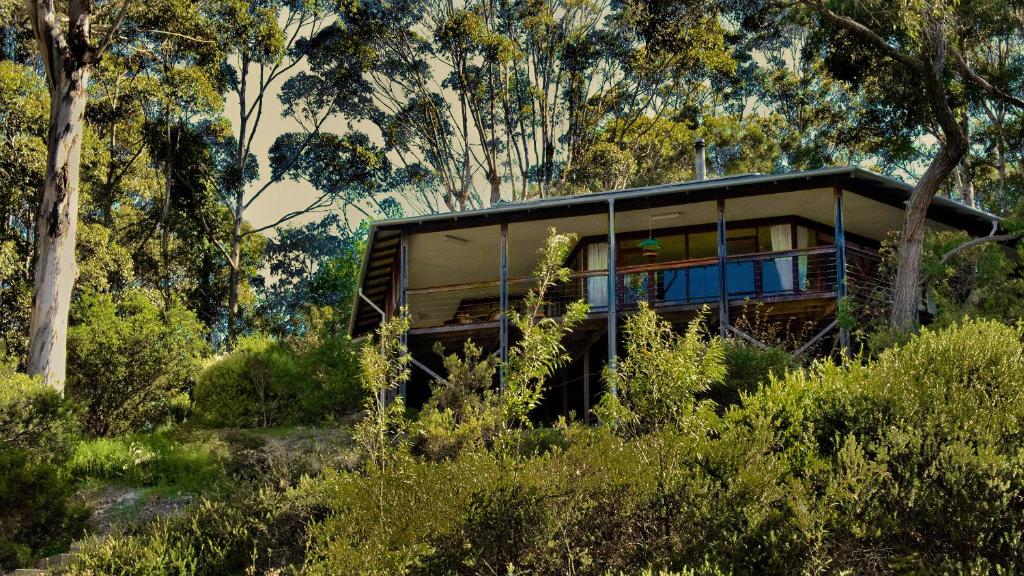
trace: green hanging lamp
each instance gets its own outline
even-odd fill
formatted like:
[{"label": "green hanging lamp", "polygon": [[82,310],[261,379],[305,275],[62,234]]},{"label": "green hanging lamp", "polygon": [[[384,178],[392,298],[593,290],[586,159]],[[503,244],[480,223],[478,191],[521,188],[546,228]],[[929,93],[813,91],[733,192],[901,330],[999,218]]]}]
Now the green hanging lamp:
[{"label": "green hanging lamp", "polygon": [[653,237],[653,216],[649,216],[648,238],[639,242],[638,246],[641,251],[642,256],[646,259],[652,261],[656,260],[659,256],[662,246],[661,242]]},{"label": "green hanging lamp", "polygon": [[656,260],[659,256],[662,246],[660,241],[652,237],[650,237],[641,241],[638,246],[640,248],[642,256],[649,260]]}]

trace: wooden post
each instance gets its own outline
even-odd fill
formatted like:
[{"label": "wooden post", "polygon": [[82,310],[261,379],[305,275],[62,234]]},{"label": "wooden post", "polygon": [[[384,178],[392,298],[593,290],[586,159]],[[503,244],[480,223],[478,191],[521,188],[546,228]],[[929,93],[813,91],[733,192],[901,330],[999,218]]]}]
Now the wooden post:
[{"label": "wooden post", "polygon": [[717,242],[719,277],[719,322],[720,334],[723,338],[728,335],[729,319],[729,302],[727,278],[727,247],[725,213],[725,199],[720,195],[717,200]]},{"label": "wooden post", "polygon": [[[614,374],[617,369],[617,301],[616,254],[617,250],[616,241],[615,207],[613,198],[609,198],[608,203],[608,298],[607,315],[608,353],[608,368]],[[617,389],[613,382],[611,393],[617,395]]]},{"label": "wooden post", "polygon": [[499,299],[500,313],[499,322],[500,344],[500,359],[502,364],[499,373],[499,391],[504,391],[507,376],[505,364],[508,358],[509,332],[508,308],[509,304],[508,275],[508,223],[502,223],[500,227],[500,283],[500,294]]},{"label": "wooden post", "polygon": [[[834,188],[834,232],[836,253],[835,257],[836,275],[837,315],[841,307],[845,305],[845,299],[847,295],[846,256],[845,228],[843,214],[842,187],[837,184]],[[850,342],[849,329],[840,323],[839,330],[840,346],[844,354],[849,350]]]},{"label": "wooden post", "polygon": [[[400,236],[399,253],[399,275],[398,298],[398,307],[399,313],[409,314],[408,305],[408,270],[409,266],[408,253],[408,233],[403,229]],[[408,333],[403,331],[400,341],[404,349],[408,350]],[[406,396],[406,382],[401,382],[399,389],[399,393],[404,399]]]},{"label": "wooden post", "polygon": [[583,363],[583,395],[584,421],[585,425],[590,425],[590,355],[589,344],[588,348],[584,351],[582,363]]}]

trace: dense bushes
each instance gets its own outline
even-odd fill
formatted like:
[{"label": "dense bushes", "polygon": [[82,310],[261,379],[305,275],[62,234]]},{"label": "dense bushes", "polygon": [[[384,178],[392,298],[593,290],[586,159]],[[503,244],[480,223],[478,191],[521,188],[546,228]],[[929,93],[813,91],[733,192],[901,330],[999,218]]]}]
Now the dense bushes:
[{"label": "dense bushes", "polygon": [[69,448],[76,426],[75,414],[72,407],[62,399],[57,391],[38,380],[16,371],[13,365],[0,363],[0,443],[11,448],[29,449],[48,456],[63,456]]},{"label": "dense bushes", "polygon": [[82,424],[85,431],[93,435],[110,435],[150,428],[188,409],[187,391],[199,370],[201,359],[208,349],[202,325],[191,311],[176,305],[165,310],[152,301],[150,294],[137,290],[116,301],[108,294],[85,293],[76,305],[68,335],[68,395],[82,406]]},{"label": "dense bushes", "polygon": [[737,340],[729,340],[724,347],[724,360],[726,367],[727,377],[720,382],[713,383],[704,395],[722,407],[739,404],[743,395],[755,393],[761,385],[766,384],[772,376],[781,377],[789,370],[798,368],[799,364],[789,352],[779,347],[762,348]]},{"label": "dense bushes", "polygon": [[[769,377],[764,386],[742,395],[742,404],[719,411],[696,409],[699,391],[725,367],[721,356],[693,349],[668,334],[655,339],[667,345],[646,348],[661,357],[660,367],[645,374],[626,371],[619,378],[655,377],[667,368],[678,378],[693,378],[680,397],[692,407],[673,406],[669,412],[683,415],[682,421],[662,418],[664,403],[626,402],[639,412],[654,414],[659,425],[643,429],[563,427],[553,433],[561,439],[528,456],[466,444],[439,461],[402,457],[392,459],[386,471],[372,466],[361,472],[332,472],[275,495],[270,508],[247,501],[251,511],[225,501],[193,511],[193,522],[212,522],[210,546],[199,546],[195,523],[165,524],[140,536],[104,543],[81,561],[97,574],[111,573],[120,561],[134,567],[144,557],[154,573],[169,573],[185,547],[197,573],[215,573],[248,537],[257,553],[256,568],[315,574],[612,574],[667,570],[686,574],[899,573],[1018,573],[1024,565],[1024,351],[1019,330],[979,320],[940,331],[927,330],[869,362],[823,363]],[[309,540],[309,549],[290,548],[283,535]],[[633,386],[631,394],[644,394],[642,386]],[[232,569],[245,563],[236,555]],[[265,520],[266,532],[253,528]]]},{"label": "dense bushes", "polygon": [[278,341],[260,335],[240,339],[233,353],[215,360],[200,373],[194,392],[194,412],[203,422],[211,426],[264,427],[301,424],[308,425],[326,423],[355,410],[361,399],[354,348],[347,337],[328,337],[312,341]]},{"label": "dense bushes", "polygon": [[24,449],[0,445],[0,535],[0,571],[26,565],[34,558],[49,552],[56,552],[70,543],[71,539],[81,534],[88,513],[70,499],[74,488],[60,473],[59,468],[47,459]]},{"label": "dense bushes", "polygon": [[97,539],[87,544],[87,552],[78,556],[70,570],[72,574],[107,575],[161,575],[217,576],[231,574],[270,574],[270,568],[301,565],[306,549],[306,531],[308,523],[323,515],[312,499],[304,497],[301,488],[281,491],[245,485],[224,500],[201,500],[183,515],[157,521],[142,533]]},{"label": "dense bushes", "polygon": [[80,507],[71,502],[72,486],[58,469],[73,438],[74,428],[73,412],[56,391],[36,380],[14,371],[13,367],[0,364],[0,536],[0,571],[16,567],[41,554],[65,545],[82,531],[86,514]]}]

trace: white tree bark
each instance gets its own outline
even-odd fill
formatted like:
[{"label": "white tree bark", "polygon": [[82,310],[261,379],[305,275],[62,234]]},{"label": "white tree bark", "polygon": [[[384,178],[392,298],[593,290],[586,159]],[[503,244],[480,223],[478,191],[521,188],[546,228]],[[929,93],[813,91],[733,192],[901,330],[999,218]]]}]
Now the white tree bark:
[{"label": "white tree bark", "polygon": [[86,102],[86,87],[89,75],[89,68],[81,68],[68,75],[61,75],[51,105],[46,178],[37,220],[37,257],[35,265],[33,314],[30,328],[29,373],[41,376],[46,384],[62,391],[66,375],[66,343],[68,318],[72,291],[77,274],[75,258],[75,244],[79,198],[79,174],[83,118]]},{"label": "white tree bark", "polygon": [[46,75],[51,102],[47,143],[48,155],[45,182],[37,217],[33,315],[30,327],[29,374],[40,376],[46,384],[62,391],[66,374],[66,346],[68,317],[72,291],[77,274],[75,251],[79,196],[79,171],[88,82],[92,68],[127,12],[127,2],[123,3],[117,17],[110,25],[102,42],[97,46],[91,41],[93,4],[90,0],[71,0],[68,4],[68,31],[62,30],[59,15],[52,0],[24,0]]}]

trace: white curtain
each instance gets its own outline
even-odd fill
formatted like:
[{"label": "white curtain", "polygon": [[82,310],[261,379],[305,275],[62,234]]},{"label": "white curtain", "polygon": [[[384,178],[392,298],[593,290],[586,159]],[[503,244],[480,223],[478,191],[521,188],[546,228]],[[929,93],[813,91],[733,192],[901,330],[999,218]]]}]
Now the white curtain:
[{"label": "white curtain", "polygon": [[[788,223],[779,225],[770,226],[771,246],[773,252],[792,250],[792,242],[791,227]],[[780,291],[784,292],[793,290],[793,258],[780,258],[775,260],[775,265],[780,283]]]},{"label": "white curtain", "polygon": [[[608,279],[606,274],[602,276],[591,276],[586,278],[586,288],[587,302],[592,308],[607,307],[608,303]],[[586,261],[586,270],[590,271],[597,270],[608,270],[608,242],[603,242],[589,244],[587,248]]]},{"label": "white curtain", "polygon": [[[804,290],[809,289],[808,274],[808,256],[799,256],[798,261],[799,289]],[[797,249],[806,249],[810,247],[810,230],[802,226],[797,226]]]}]

